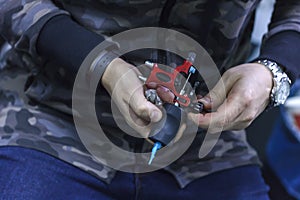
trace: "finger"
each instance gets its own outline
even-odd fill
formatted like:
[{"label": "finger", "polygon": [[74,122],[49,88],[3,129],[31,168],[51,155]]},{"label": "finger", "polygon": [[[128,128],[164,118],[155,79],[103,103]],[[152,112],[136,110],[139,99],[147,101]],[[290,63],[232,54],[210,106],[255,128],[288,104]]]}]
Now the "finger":
[{"label": "finger", "polygon": [[218,108],[216,112],[206,113],[205,115],[199,114],[190,113],[189,116],[194,122],[198,124],[198,126],[202,128],[209,129],[209,132],[214,133],[220,132],[220,131],[234,128],[235,124],[238,120],[237,119],[241,114],[241,113],[245,111],[246,106],[242,99],[241,99],[239,95],[238,90],[233,90],[225,100]]},{"label": "finger", "polygon": [[199,99],[203,98],[203,96],[199,94],[198,95],[197,93],[196,98]]},{"label": "finger", "polygon": [[201,102],[203,106],[203,110],[207,111],[210,110],[212,111],[212,107],[213,107],[216,109],[215,105],[214,107],[212,103],[212,99],[207,95],[207,96],[199,98],[198,97],[196,103],[199,102],[197,103]]},{"label": "finger", "polygon": [[185,123],[181,125],[179,129],[177,134],[176,135],[174,139],[174,143],[178,141],[182,136],[186,128],[186,124]]},{"label": "finger", "polygon": [[159,122],[162,117],[162,113],[159,108],[150,102],[144,97],[143,90],[144,89],[140,88],[134,92],[130,99],[129,104],[132,109],[136,115],[146,120],[153,122]]},{"label": "finger", "polygon": [[157,91],[158,96],[162,99],[162,101],[170,103],[173,103],[173,101],[175,97],[175,95],[167,88],[158,84],[159,83],[151,82],[149,83],[147,83],[146,86],[148,89],[156,89]]},{"label": "finger", "polygon": [[141,117],[136,115],[134,111],[130,108],[129,110],[130,114],[130,118],[127,120],[126,120],[129,125],[135,130],[144,138],[148,138],[151,130],[151,125],[149,121],[147,120],[142,119]]},{"label": "finger", "polygon": [[147,88],[152,89],[156,89],[158,87],[158,83],[154,82],[150,82],[146,84]]},{"label": "finger", "polygon": [[132,122],[138,126],[144,127],[148,125],[150,120],[148,118],[147,120],[142,118],[135,113],[131,107],[129,109],[130,118]]},{"label": "finger", "polygon": [[224,73],[224,74],[222,77],[214,87],[213,89],[209,91],[210,92],[198,101],[201,102],[204,104],[204,108],[206,109],[215,110],[224,102],[226,97],[228,93],[231,89],[236,81],[237,81],[239,77],[237,76],[230,76],[232,70]]},{"label": "finger", "polygon": [[163,86],[158,86],[157,89],[157,93],[159,97],[160,97],[163,102],[173,103],[175,96],[169,89]]},{"label": "finger", "polygon": [[[143,137],[143,138],[147,138],[150,133],[151,129],[151,125],[149,121],[150,120],[145,120],[138,116],[128,104],[126,101],[122,100],[118,100],[118,108],[125,118],[124,118],[129,126],[139,133],[139,135]],[[133,133],[133,135],[131,136],[138,137],[138,136]],[[125,128],[124,130],[126,130]]]},{"label": "finger", "polygon": [[[226,117],[230,120],[225,126],[226,129],[235,130],[239,130],[248,127],[261,112],[263,111],[264,107],[259,103],[256,100],[253,96],[254,96],[253,91],[250,90],[252,89],[246,89],[248,90],[244,89],[247,88],[248,84],[247,82],[240,82],[234,86],[229,94],[227,104],[227,108],[226,106],[227,112]],[[219,110],[222,112],[222,109]]]},{"label": "finger", "polygon": [[251,106],[246,107],[244,111],[239,115],[234,126],[233,127],[234,130],[240,130],[245,128],[249,126],[257,117],[262,111],[263,113],[263,109],[255,105],[251,105]]}]

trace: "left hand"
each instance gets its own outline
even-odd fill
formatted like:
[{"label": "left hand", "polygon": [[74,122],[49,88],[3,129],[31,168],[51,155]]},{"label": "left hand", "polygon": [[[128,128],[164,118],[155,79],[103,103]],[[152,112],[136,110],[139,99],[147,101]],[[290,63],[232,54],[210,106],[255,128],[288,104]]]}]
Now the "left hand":
[{"label": "left hand", "polygon": [[209,93],[209,94],[198,100],[203,103],[206,109],[213,109],[212,113],[200,114],[190,113],[189,116],[192,120],[202,128],[207,129],[210,127],[209,132],[214,133],[224,130],[238,130],[243,129],[250,125],[255,118],[265,109],[269,102],[270,94],[273,85],[271,72],[263,65],[255,63],[248,63],[239,65],[230,69],[223,74],[222,78]]}]

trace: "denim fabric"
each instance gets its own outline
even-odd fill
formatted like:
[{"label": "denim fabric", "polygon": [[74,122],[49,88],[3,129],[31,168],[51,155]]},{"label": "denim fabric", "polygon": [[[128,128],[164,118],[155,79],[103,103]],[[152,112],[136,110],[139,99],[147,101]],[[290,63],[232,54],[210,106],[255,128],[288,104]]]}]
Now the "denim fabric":
[{"label": "denim fabric", "polygon": [[93,176],[65,162],[44,153],[35,150],[18,147],[0,147],[0,168],[1,172],[0,181],[0,199],[70,199],[74,200],[79,199],[154,199],[202,199],[206,200],[221,199],[228,199],[232,200],[239,199],[245,200],[249,199],[262,200],[268,199],[267,193],[269,188],[262,179],[259,167],[254,165],[240,167],[215,173],[196,180],[192,182],[183,189],[181,189],[172,175],[163,170],[156,171],[151,173],[137,174],[118,172],[113,180],[109,185],[97,179]]}]

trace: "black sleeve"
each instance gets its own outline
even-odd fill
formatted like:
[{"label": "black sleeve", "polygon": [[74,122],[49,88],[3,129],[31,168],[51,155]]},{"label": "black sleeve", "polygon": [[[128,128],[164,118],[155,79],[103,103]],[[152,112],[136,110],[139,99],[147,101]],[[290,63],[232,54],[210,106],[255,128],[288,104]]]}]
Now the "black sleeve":
[{"label": "black sleeve", "polygon": [[91,50],[104,40],[104,37],[92,32],[81,26],[71,19],[71,17],[67,15],[61,15],[54,17],[47,22],[43,28],[39,36],[37,43],[37,50],[40,55],[65,67],[71,72],[76,74],[81,64],[85,58],[90,52]]},{"label": "black sleeve", "polygon": [[295,31],[284,31],[276,34],[267,39],[262,46],[260,54],[258,58],[256,59],[268,59],[274,61],[284,67],[285,71],[293,82],[298,78],[299,78],[300,66],[300,33]]}]

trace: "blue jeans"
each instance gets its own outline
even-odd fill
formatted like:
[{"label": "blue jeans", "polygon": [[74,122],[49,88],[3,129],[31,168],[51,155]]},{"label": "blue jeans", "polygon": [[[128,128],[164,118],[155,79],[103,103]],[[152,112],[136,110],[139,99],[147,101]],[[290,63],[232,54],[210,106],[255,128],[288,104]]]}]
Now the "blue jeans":
[{"label": "blue jeans", "polygon": [[120,172],[117,173],[111,184],[107,184],[87,173],[71,165],[49,155],[38,151],[19,147],[0,147],[0,199],[73,199],[144,199],[162,199],[166,200],[171,199],[200,199],[209,200],[216,199],[225,200],[229,199],[232,200],[239,199],[246,200],[250,199],[259,200],[269,199],[267,193],[269,188],[263,181],[259,167],[254,165],[240,167],[215,173],[196,180],[191,183],[183,189],[180,189],[175,179],[168,172],[161,170],[149,173],[139,174],[135,174]]}]

